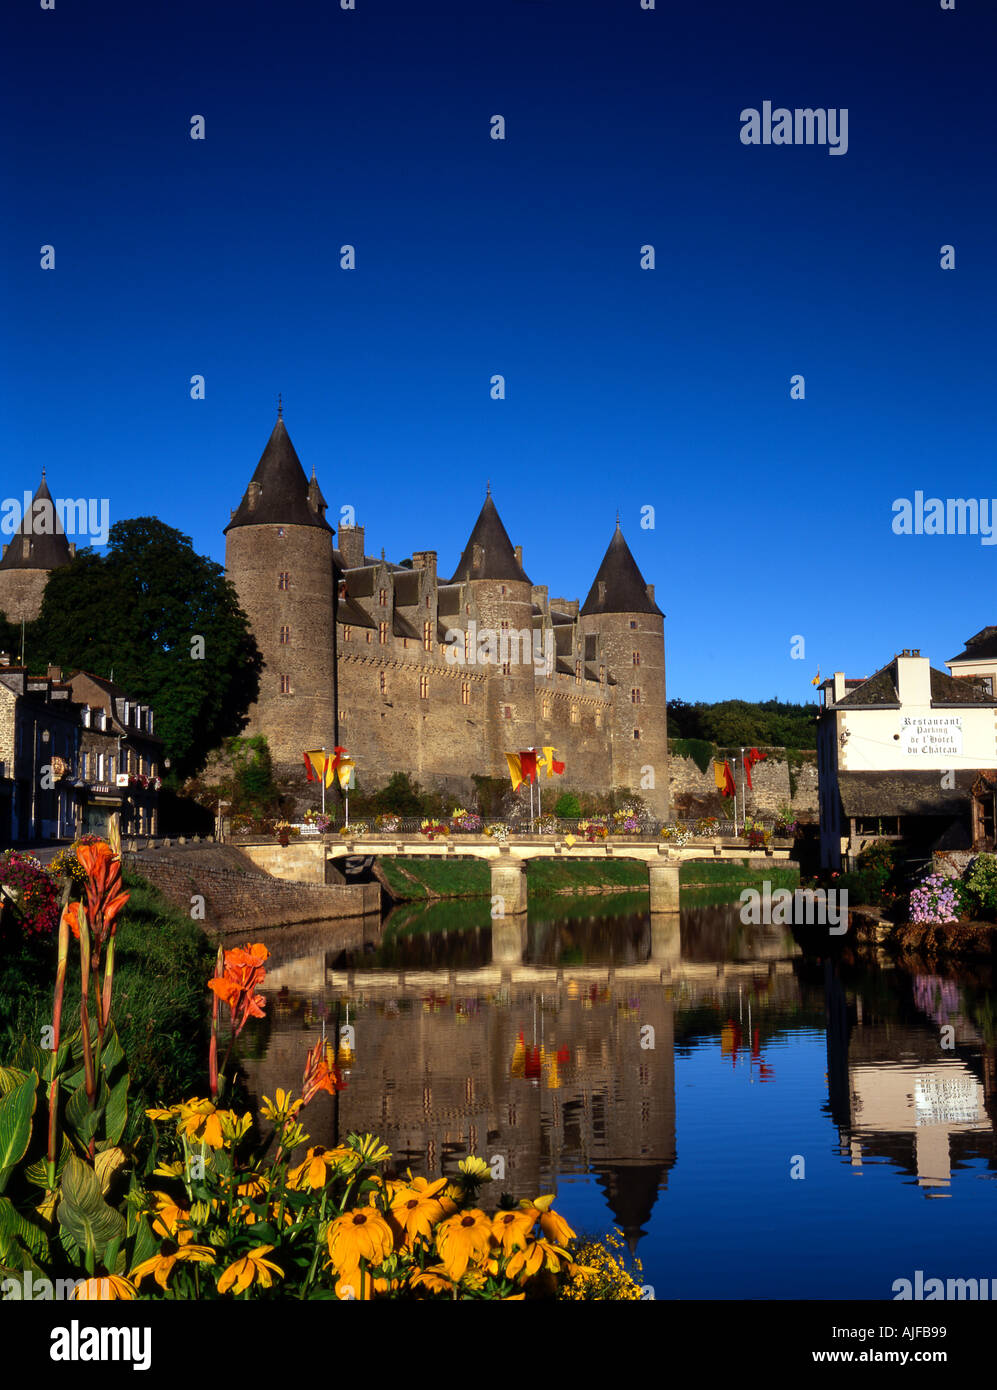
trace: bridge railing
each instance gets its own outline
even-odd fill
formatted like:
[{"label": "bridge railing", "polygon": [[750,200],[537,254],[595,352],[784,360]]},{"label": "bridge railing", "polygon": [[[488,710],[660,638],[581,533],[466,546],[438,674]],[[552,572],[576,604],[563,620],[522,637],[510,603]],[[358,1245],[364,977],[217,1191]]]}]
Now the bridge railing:
[{"label": "bridge railing", "polygon": [[[700,840],[746,838],[743,825],[735,827],[733,819],[707,818],[674,820],[667,822],[643,817],[629,828],[614,821],[612,817],[561,818],[545,814],[540,817],[509,819],[472,817],[465,821],[409,816],[352,817],[348,828],[341,817],[329,817],[327,826],[300,823],[292,828],[303,838],[338,835],[342,838],[360,838],[364,836],[410,836],[420,834],[459,841],[462,837],[488,835],[498,838],[521,835],[575,836],[579,838],[613,838],[663,839],[681,845]],[[775,824],[766,824],[766,831],[779,836]]]}]

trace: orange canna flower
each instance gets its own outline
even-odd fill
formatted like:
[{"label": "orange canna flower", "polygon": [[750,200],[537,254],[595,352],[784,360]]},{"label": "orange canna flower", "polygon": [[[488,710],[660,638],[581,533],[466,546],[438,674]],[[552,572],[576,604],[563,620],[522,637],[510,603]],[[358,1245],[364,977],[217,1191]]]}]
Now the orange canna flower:
[{"label": "orange canna flower", "polygon": [[64,918],[68,924],[74,937],[79,941],[80,933],[80,902],[72,902],[65,907],[63,911]]},{"label": "orange canna flower", "polygon": [[259,942],[224,952],[223,973],[209,980],[208,985],[221,1001],[229,1004],[233,1033],[238,1036],[249,1017],[264,1018],[265,997],[256,993],[256,988],[265,978],[264,962],[269,958],[269,950]]},{"label": "orange canna flower", "polygon": [[334,1059],[330,1068],[326,1047],[321,1038],[307,1054],[303,1077],[302,1090],[303,1102],[306,1106],[320,1091],[325,1091],[332,1095],[345,1088],[346,1084]]}]

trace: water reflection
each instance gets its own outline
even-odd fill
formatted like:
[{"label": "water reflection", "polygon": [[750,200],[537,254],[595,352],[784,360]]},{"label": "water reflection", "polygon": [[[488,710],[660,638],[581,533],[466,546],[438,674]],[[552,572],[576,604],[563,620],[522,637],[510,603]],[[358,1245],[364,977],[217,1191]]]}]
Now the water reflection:
[{"label": "water reflection", "polygon": [[[871,1240],[878,1221],[895,1236],[895,1204],[908,1189],[927,1196],[950,1193],[958,1174],[994,1175],[995,1034],[989,976],[895,967],[841,950],[825,959],[808,953],[784,929],[743,926],[736,907],[684,907],[681,915],[653,917],[616,898],[586,900],[569,916],[543,910],[491,924],[485,904],[449,903],[366,921],[264,933],[273,956],[266,986],[273,1005],[246,1066],[256,1095],[298,1085],[305,1049],[325,1027],[334,1038],[347,1022],[356,1032],[344,1093],[314,1101],[306,1125],[315,1142],[332,1144],[352,1129],[376,1132],[389,1144],[399,1167],[427,1174],[450,1171],[468,1152],[505,1163],[499,1189],[519,1198],[564,1188],[559,1203],[576,1223],[599,1230],[615,1222],[640,1254],[660,1296],[740,1297],[729,1280],[704,1264],[701,1242],[751,1246],[760,1297],[889,1297],[889,1263],[843,1264],[838,1241],[853,1220],[858,1242]],[[825,1262],[790,1280],[801,1206],[808,1210],[808,1240]],[[960,1195],[992,1221],[997,1190],[992,1183],[976,1183]],[[870,1205],[846,1177],[877,1175],[891,1173],[891,1197],[880,1188]],[[947,1234],[969,1260],[981,1226],[972,1221]],[[792,1155],[808,1155],[807,1182],[786,1191]]]}]

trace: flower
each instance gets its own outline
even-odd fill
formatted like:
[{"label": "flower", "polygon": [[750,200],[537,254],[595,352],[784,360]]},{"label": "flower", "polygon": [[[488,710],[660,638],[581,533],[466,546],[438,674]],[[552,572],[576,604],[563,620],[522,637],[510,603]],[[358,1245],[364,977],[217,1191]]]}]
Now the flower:
[{"label": "flower", "polygon": [[348,1136],[347,1143],[360,1157],[367,1164],[381,1163],[391,1158],[391,1152],[379,1139],[370,1134],[362,1136],[354,1133]]},{"label": "flower", "polygon": [[254,992],[265,977],[264,963],[269,957],[269,951],[262,943],[256,943],[224,952],[223,972],[208,981],[208,986],[221,1000],[229,1005],[233,1032],[238,1036],[249,1017],[264,1018],[265,997]]},{"label": "flower", "polygon": [[327,1243],[331,1266],[345,1278],[359,1269],[360,1259],[377,1266],[391,1253],[394,1243],[393,1233],[381,1213],[375,1207],[369,1206],[349,1211],[332,1222],[327,1233]]},{"label": "flower", "polygon": [[499,1211],[492,1220],[492,1234],[501,1247],[502,1254],[509,1255],[518,1247],[525,1247],[530,1233],[536,1223],[538,1212],[534,1207],[516,1211]]},{"label": "flower", "polygon": [[88,924],[93,932],[98,952],[106,939],[114,933],[117,918],[130,897],[130,893],[123,889],[121,862],[107,842],[99,840],[92,844],[80,843],[76,850],[76,858],[86,874],[85,891]]},{"label": "flower", "polygon": [[178,1132],[190,1139],[200,1139],[213,1148],[223,1148],[225,1143],[222,1126],[222,1114],[232,1112],[220,1112],[210,1100],[195,1099],[182,1105]]},{"label": "flower", "polygon": [[304,1104],[302,1099],[292,1099],[290,1093],[278,1088],[275,1093],[275,1102],[264,1096],[261,1108],[261,1114],[266,1118],[276,1123],[281,1123],[297,1114]]},{"label": "flower", "polygon": [[95,1300],[105,1301],[116,1300],[135,1300],[138,1295],[136,1287],[129,1279],[114,1275],[107,1275],[88,1278],[80,1282],[76,1287],[73,1294],[74,1299],[86,1301]]},{"label": "flower", "polygon": [[81,904],[78,902],[72,902],[65,907],[63,911],[64,916],[74,937],[79,941],[80,935],[80,910]]},{"label": "flower", "polygon": [[476,1183],[492,1180],[490,1167],[482,1158],[472,1155],[460,1161],[458,1165],[459,1170],[468,1179]]},{"label": "flower", "polygon": [[226,1293],[232,1287],[237,1294],[248,1288],[254,1281],[265,1287],[271,1287],[273,1283],[273,1274],[283,1279],[283,1270],[276,1264],[263,1257],[275,1248],[268,1244],[254,1248],[227,1268],[219,1279],[217,1287],[220,1294]]},{"label": "flower", "polygon": [[308,1149],[306,1159],[294,1168],[289,1170],[287,1177],[288,1186],[296,1190],[303,1187],[307,1187],[314,1191],[324,1187],[334,1169],[339,1166],[344,1158],[355,1158],[353,1152],[345,1147],[329,1150],[320,1145]]},{"label": "flower", "polygon": [[324,1040],[320,1039],[307,1054],[302,1085],[303,1104],[307,1105],[321,1089],[332,1095],[345,1088],[345,1082],[334,1059],[330,1067],[328,1054]]},{"label": "flower", "polygon": [[462,1278],[470,1261],[478,1262],[488,1254],[492,1240],[492,1224],[481,1209],[469,1208],[463,1212],[455,1214],[440,1224],[436,1230],[436,1245],[444,1268],[449,1277],[455,1281]]},{"label": "flower", "polygon": [[193,1232],[188,1230],[179,1230],[176,1241],[168,1240],[156,1255],[144,1261],[131,1272],[131,1279],[138,1283],[151,1274],[165,1292],[167,1288],[167,1280],[177,1262],[214,1263],[216,1254],[210,1247],[193,1244]]},{"label": "flower", "polygon": [[412,1186],[396,1191],[391,1202],[389,1221],[405,1244],[410,1245],[420,1236],[429,1240],[434,1226],[454,1209],[447,1199],[438,1196],[447,1185],[447,1178],[442,1178],[431,1184],[427,1184],[424,1179],[422,1188]]},{"label": "flower", "polygon": [[555,1199],[553,1195],[547,1195],[536,1199],[533,1205],[540,1213],[540,1224],[544,1235],[557,1245],[563,1245],[574,1238],[576,1234],[563,1218],[551,1209],[551,1204]]}]

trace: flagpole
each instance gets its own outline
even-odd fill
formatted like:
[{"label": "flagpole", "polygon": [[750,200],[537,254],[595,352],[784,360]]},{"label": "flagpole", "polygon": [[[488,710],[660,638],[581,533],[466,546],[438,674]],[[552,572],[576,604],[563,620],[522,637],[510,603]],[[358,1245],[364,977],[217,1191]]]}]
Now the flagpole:
[{"label": "flagpole", "polygon": [[[323,758],[323,767],[321,781],[321,812],[324,818],[325,814],[326,764],[326,760]],[[326,751],[323,745],[323,753]]]},{"label": "flagpole", "polygon": [[745,770],[744,747],[740,749],[742,765],[742,794],[743,810],[746,824],[746,799]]}]

